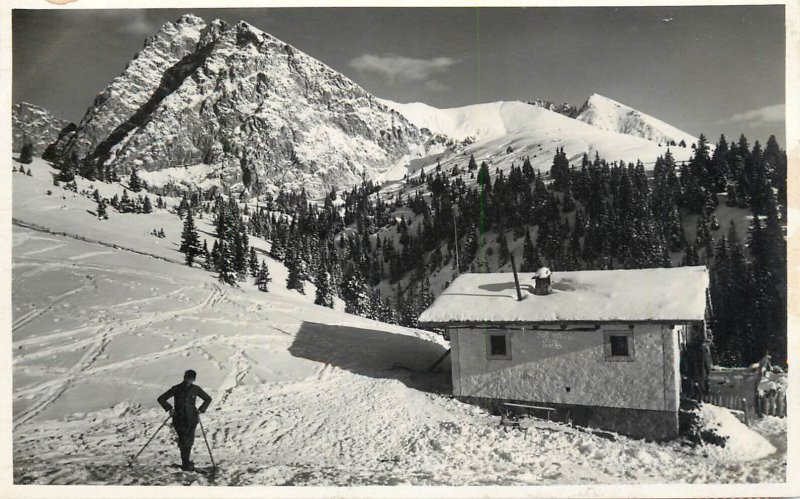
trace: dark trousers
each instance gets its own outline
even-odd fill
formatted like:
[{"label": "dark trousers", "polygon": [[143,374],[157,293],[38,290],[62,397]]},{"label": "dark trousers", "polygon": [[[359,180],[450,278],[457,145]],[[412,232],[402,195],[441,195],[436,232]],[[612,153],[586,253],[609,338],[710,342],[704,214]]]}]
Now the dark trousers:
[{"label": "dark trousers", "polygon": [[197,423],[188,423],[176,421],[173,421],[173,425],[176,431],[178,439],[178,444],[181,454],[182,465],[186,466],[189,464],[190,460],[191,449],[193,445]]}]

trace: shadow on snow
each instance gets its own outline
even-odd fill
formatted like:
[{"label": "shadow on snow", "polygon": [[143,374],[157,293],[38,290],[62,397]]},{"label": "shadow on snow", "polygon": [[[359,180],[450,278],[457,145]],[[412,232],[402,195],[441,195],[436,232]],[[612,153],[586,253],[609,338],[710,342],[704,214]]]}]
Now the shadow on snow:
[{"label": "shadow on snow", "polygon": [[304,322],[297,333],[289,351],[293,356],[331,365],[358,374],[375,378],[388,379],[396,379],[411,388],[433,393],[450,393],[450,370],[449,357],[432,372],[427,369],[446,352],[446,348],[433,342],[411,336],[355,327]]}]

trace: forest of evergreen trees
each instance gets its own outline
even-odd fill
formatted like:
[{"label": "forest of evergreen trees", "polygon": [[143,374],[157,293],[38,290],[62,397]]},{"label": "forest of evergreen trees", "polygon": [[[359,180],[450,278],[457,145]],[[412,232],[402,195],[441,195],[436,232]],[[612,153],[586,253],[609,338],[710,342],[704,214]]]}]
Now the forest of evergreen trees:
[{"label": "forest of evergreen trees", "polygon": [[[444,171],[440,165],[409,178],[401,191],[384,200],[380,187],[369,180],[342,193],[332,191],[321,204],[310,203],[304,191],[268,197],[254,208],[233,197],[196,191],[185,194],[177,210],[185,222],[181,248],[190,266],[197,262],[218,274],[221,281],[233,285],[249,278],[264,292],[271,279],[263,258],[249,245],[249,234],[271,241],[270,257],[284,263],[288,270],[287,287],[305,293],[305,282],[315,283],[317,304],[332,308],[335,295],[344,300],[348,312],[386,322],[415,327],[418,315],[435,299],[429,276],[436,272],[494,272],[510,260],[509,240],[522,240],[521,271],[533,271],[542,265],[561,270],[663,267],[673,265],[707,265],[711,271],[709,322],[717,361],[725,365],[744,365],[757,361],[769,350],[776,365],[786,363],[786,306],[787,292],[785,226],[787,160],[773,135],[763,147],[757,142],[751,147],[744,136],[730,145],[722,135],[712,150],[701,134],[690,161],[677,165],[668,149],[649,173],[641,162],[626,164],[584,154],[579,164],[571,164],[564,150],[558,150],[546,175],[535,171],[528,159],[504,173],[470,157],[464,168],[454,167]],[[738,234],[735,224],[721,228],[716,213],[722,196],[726,205],[750,212],[746,233]],[[200,244],[194,222],[196,217],[213,217],[217,239],[211,248]],[[80,166],[68,161],[59,164],[66,180],[82,173]],[[695,239],[688,241],[684,230],[688,216],[697,218]],[[135,171],[129,187],[142,188]],[[104,171],[101,179],[116,179],[116,172]],[[392,291],[382,297],[379,288]]]}]

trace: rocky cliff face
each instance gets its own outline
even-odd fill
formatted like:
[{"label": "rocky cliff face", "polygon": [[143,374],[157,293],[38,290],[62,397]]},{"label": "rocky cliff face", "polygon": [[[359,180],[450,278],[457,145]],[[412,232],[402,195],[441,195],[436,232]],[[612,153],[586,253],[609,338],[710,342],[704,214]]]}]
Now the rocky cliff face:
[{"label": "rocky cliff face", "polygon": [[151,172],[188,167],[236,191],[247,187],[253,194],[281,188],[296,189],[304,186],[313,196],[360,181],[361,176],[375,177],[429,138],[397,113],[393,112],[349,79],[302,52],[242,21],[234,26],[219,20],[208,23],[193,15],[187,15],[172,23],[167,23],[146,44],[121,75],[99,94],[74,133],[60,139],[57,149],[63,158],[75,154],[82,161],[113,168],[123,175],[135,167]]},{"label": "rocky cliff face", "polygon": [[543,108],[548,110],[553,111],[571,118],[575,118],[578,114],[578,108],[567,103],[557,104],[549,100],[535,99],[533,100],[527,101],[528,104]]},{"label": "rocky cliff face", "polygon": [[67,121],[56,118],[46,109],[26,102],[22,102],[12,106],[12,151],[17,152],[21,151],[23,144],[28,140],[32,145],[34,154],[40,155],[46,147],[56,141],[61,131],[71,123]]}]

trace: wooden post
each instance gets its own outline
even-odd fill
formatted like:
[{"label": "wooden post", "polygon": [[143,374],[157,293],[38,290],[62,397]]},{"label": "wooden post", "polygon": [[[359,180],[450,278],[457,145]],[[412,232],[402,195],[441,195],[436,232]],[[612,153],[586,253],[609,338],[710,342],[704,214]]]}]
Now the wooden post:
[{"label": "wooden post", "polygon": [[745,398],[741,398],[741,404],[743,411],[744,417],[744,421],[747,426],[749,426],[749,418],[747,408],[747,402]]}]

